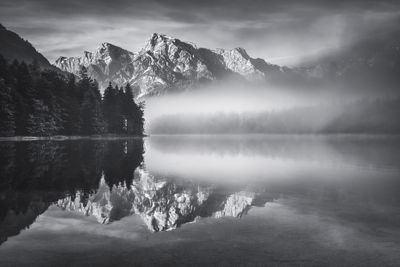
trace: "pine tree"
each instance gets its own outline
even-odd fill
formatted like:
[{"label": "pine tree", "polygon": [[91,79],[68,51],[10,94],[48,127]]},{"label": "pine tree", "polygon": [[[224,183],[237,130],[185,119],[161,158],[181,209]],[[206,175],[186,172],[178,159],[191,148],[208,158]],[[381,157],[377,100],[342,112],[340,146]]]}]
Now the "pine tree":
[{"label": "pine tree", "polygon": [[65,131],[64,133],[69,135],[80,134],[81,132],[82,119],[80,115],[80,104],[83,98],[82,93],[77,87],[75,80],[75,76],[70,74],[66,83],[65,102],[65,108],[66,112],[65,121],[65,126],[64,124]]},{"label": "pine tree", "polygon": [[121,86],[118,91],[117,98],[117,104],[116,102],[117,107],[116,108],[118,125],[118,133],[121,133],[126,134],[127,132],[127,118],[123,111],[123,107],[124,97],[125,95],[123,87]]},{"label": "pine tree", "polygon": [[79,82],[75,82],[75,77],[71,75],[67,77],[56,72],[47,70],[43,71],[34,64],[27,66],[24,62],[20,63],[16,61],[10,64],[0,55],[0,136],[23,135],[36,135],[41,136],[45,135],[64,134],[70,135],[81,134],[87,135],[104,133],[129,134],[143,134],[143,106],[135,104],[131,86],[127,84],[125,88],[114,87],[110,84],[107,88],[102,99],[97,82],[89,77],[86,67],[81,69]]},{"label": "pine tree", "polygon": [[78,84],[78,88],[83,91],[83,98],[81,104],[80,114],[81,120],[81,126],[80,126],[82,134],[88,135],[95,134],[103,133],[105,127],[101,107],[101,95],[98,86],[97,82],[92,80],[87,74],[87,68],[82,67],[80,74],[81,78]]},{"label": "pine tree", "polygon": [[18,62],[14,61],[11,68],[11,72],[14,72],[15,82],[15,90],[16,92],[14,101],[16,104],[16,135],[23,135],[27,134],[27,122],[29,114],[33,110],[31,109],[33,102],[33,100],[36,96],[33,86],[32,78],[29,72],[27,65],[23,62],[19,64]]},{"label": "pine tree", "polygon": [[65,91],[65,83],[56,72],[50,71],[44,71],[37,76],[34,82],[34,86],[36,94],[36,99],[42,101],[44,105],[48,108],[50,115],[55,123],[55,127],[59,133],[64,128],[66,113],[65,108],[64,110],[65,102],[64,104],[65,94],[62,92]]},{"label": "pine tree", "polygon": [[3,80],[0,76],[0,136],[13,136],[15,133],[15,106],[13,102],[13,99],[11,89],[5,85]]},{"label": "pine tree", "polygon": [[119,134],[124,133],[124,119],[123,115],[121,111],[122,107],[121,106],[121,91],[117,86],[113,89],[111,82],[104,92],[103,105],[103,111],[107,126],[107,132],[112,133]]},{"label": "pine tree", "polygon": [[108,86],[104,91],[103,104],[102,109],[103,107],[103,112],[106,124],[107,130],[109,133],[114,131],[115,127],[114,122],[115,124],[115,110],[114,112],[116,95],[115,89],[112,86],[111,81]]},{"label": "pine tree", "polygon": [[122,109],[125,116],[130,117],[132,114],[131,115],[133,98],[132,88],[128,82],[125,87],[124,97],[123,98],[122,105]]},{"label": "pine tree", "polygon": [[7,62],[4,57],[0,55],[0,78],[2,78],[5,84],[6,82],[7,84],[7,78],[11,77],[10,76],[9,74],[8,76],[8,66]]},{"label": "pine tree", "polygon": [[134,100],[132,89],[129,83],[128,82],[125,88],[125,92],[123,98],[122,107],[124,115],[127,119],[127,132],[130,134],[141,135],[143,132],[143,112],[142,107],[136,104]]},{"label": "pine tree", "polygon": [[96,98],[96,97],[90,89],[85,94],[82,101],[81,106],[80,112],[81,120],[81,133],[85,135],[89,135],[102,133],[104,130],[104,123],[102,115],[101,107],[100,103]]},{"label": "pine tree", "polygon": [[33,101],[32,112],[28,115],[27,126],[27,133],[31,135],[40,136],[50,136],[56,133],[58,129],[57,128],[56,122],[50,112],[49,107],[44,104],[43,101],[34,99]]},{"label": "pine tree", "polygon": [[135,134],[138,135],[143,135],[144,133],[144,126],[145,120],[144,118],[145,102],[140,102],[137,106],[135,103],[135,107],[136,111],[134,116],[136,123]]}]

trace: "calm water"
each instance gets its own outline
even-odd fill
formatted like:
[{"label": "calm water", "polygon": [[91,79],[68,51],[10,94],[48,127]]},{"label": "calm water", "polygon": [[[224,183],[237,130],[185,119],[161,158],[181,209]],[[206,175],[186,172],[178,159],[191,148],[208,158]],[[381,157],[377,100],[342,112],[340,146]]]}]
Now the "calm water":
[{"label": "calm water", "polygon": [[0,142],[0,266],[192,266],[400,266],[400,137],[339,136],[154,136],[145,139],[8,142]]}]

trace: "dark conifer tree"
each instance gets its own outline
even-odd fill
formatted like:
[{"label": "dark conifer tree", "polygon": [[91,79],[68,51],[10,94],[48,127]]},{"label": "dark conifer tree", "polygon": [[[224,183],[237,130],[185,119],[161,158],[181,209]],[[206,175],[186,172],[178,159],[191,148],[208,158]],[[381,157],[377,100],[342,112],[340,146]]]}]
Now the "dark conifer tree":
[{"label": "dark conifer tree", "polygon": [[65,134],[70,135],[76,135],[81,133],[81,129],[82,121],[80,114],[80,104],[82,100],[83,96],[81,91],[77,87],[75,80],[75,76],[71,74],[68,78],[66,85],[65,100],[65,106],[66,114],[64,127],[65,131]]},{"label": "dark conifer tree", "polygon": [[71,75],[67,77],[63,74],[47,70],[43,71],[34,63],[27,66],[24,62],[20,63],[16,61],[10,64],[0,55],[0,136],[25,135],[47,136],[56,134],[77,135],[87,135],[104,133],[127,134],[142,134],[140,125],[143,119],[135,116],[143,116],[142,108],[134,103],[132,92],[129,85],[124,89],[110,86],[106,89],[102,100],[97,82],[89,77],[86,68],[82,68],[79,81],[75,83],[75,77]]},{"label": "dark conifer tree", "polygon": [[124,134],[128,133],[127,132],[127,118],[125,114],[123,112],[123,108],[124,96],[125,96],[123,87],[121,86],[118,91],[117,98],[117,104],[116,102],[117,107],[116,109],[118,116],[118,132]]},{"label": "dark conifer tree", "polygon": [[133,134],[138,135],[143,135],[144,133],[144,126],[145,120],[144,118],[145,102],[141,102],[134,108],[136,108],[136,112],[134,116],[134,120],[136,121],[136,127],[134,132],[133,133]]},{"label": "dark conifer tree", "polygon": [[3,79],[4,83],[7,83],[10,76],[8,73],[8,64],[4,57],[0,55],[0,77]]},{"label": "dark conifer tree", "polygon": [[[133,94],[132,89],[129,83],[127,83],[124,94],[122,104],[122,109],[123,113],[127,120],[127,133],[141,135],[143,132],[143,112],[142,107],[138,105],[135,103]],[[137,117],[141,115],[141,118]]]},{"label": "dark conifer tree", "polygon": [[123,125],[123,118],[121,115],[121,108],[119,98],[119,89],[117,86],[113,89],[111,82],[104,92],[103,107],[103,111],[105,118],[107,126],[107,132],[112,133],[118,134],[122,133]]},{"label": "dark conifer tree", "polygon": [[[39,115],[46,120],[43,126],[47,130],[51,131],[50,135],[58,133],[63,130],[64,126],[64,121],[66,116],[65,111],[63,105],[64,97],[63,90],[65,90],[64,86],[65,82],[61,79],[57,73],[45,71],[39,74],[39,76],[34,83],[35,93],[36,91],[36,98],[33,100],[39,100],[32,103],[32,110],[30,114],[36,117],[36,114],[41,114],[43,115]],[[43,107],[38,107],[39,103],[43,105]],[[48,114],[42,114],[48,112]]]},{"label": "dark conifer tree", "polygon": [[27,124],[26,128],[29,135],[40,136],[50,136],[56,134],[58,130],[57,124],[55,120],[50,111],[48,106],[44,104],[42,100],[33,99],[32,112],[28,116]]},{"label": "dark conifer tree", "polygon": [[83,98],[81,104],[80,112],[81,122],[81,131],[83,135],[99,134],[104,132],[104,124],[101,107],[101,97],[97,82],[94,81],[88,76],[86,67],[82,67],[80,75],[81,75],[80,80],[78,83],[78,87],[83,93]]},{"label": "dark conifer tree", "polygon": [[99,134],[103,132],[104,126],[102,118],[102,115],[100,103],[96,98],[92,90],[88,90],[85,94],[82,101],[80,110],[81,122],[82,123],[80,127],[81,129],[81,134],[86,135]]},{"label": "dark conifer tree", "polygon": [[12,70],[14,71],[15,83],[15,87],[16,95],[15,93],[16,113],[16,135],[23,135],[27,134],[27,129],[26,129],[28,117],[30,112],[32,112],[32,108],[33,100],[36,96],[33,86],[32,78],[29,72],[27,65],[23,62],[19,64],[18,62],[14,61]]},{"label": "dark conifer tree", "polygon": [[5,85],[4,81],[0,76],[0,136],[13,136],[15,133],[15,106],[13,102],[12,92],[10,88],[9,87]]},{"label": "dark conifer tree", "polygon": [[105,88],[103,99],[103,104],[102,106],[103,110],[103,114],[105,119],[107,130],[107,132],[113,132],[114,126],[113,124],[114,120],[114,103],[116,95],[114,88],[112,86],[111,81],[106,89]]}]

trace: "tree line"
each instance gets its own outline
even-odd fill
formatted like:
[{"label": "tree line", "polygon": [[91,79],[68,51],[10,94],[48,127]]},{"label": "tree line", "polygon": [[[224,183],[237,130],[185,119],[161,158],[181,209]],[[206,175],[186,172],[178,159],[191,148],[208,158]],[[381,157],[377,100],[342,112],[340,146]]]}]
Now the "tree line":
[{"label": "tree line", "polygon": [[144,122],[143,113],[144,107],[142,103],[138,104],[134,101],[132,90],[128,82],[124,88],[113,87],[110,83],[102,98],[97,82],[89,77],[86,68],[82,68],[78,80],[73,74],[68,75],[52,70],[41,70],[35,62],[28,65],[24,62],[14,61],[10,64],[0,54],[0,136],[36,136],[69,135],[118,134],[142,135]]}]

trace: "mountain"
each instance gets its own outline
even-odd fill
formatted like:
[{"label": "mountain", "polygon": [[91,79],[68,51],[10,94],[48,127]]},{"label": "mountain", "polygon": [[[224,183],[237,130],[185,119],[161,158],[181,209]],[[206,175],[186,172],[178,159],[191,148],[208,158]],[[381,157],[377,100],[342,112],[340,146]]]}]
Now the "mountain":
[{"label": "mountain", "polygon": [[96,79],[104,87],[110,81],[121,85],[128,82],[133,73],[132,61],[134,57],[134,54],[121,48],[108,43],[102,43],[94,53],[85,51],[83,57],[71,58],[61,57],[57,59],[55,65],[61,69],[78,75],[80,70],[81,66],[87,67],[88,71],[92,78]]},{"label": "mountain", "polygon": [[331,84],[351,88],[381,90],[385,88],[397,88],[400,78],[400,33],[396,31],[384,36],[375,35],[369,39],[362,40],[348,47],[344,47],[340,51],[295,68],[289,68],[271,64],[260,58],[251,58],[243,48],[225,49],[215,49],[199,48],[193,44],[161,34],[154,33],[145,43],[142,49],[136,52],[132,52],[109,43],[103,43],[93,52],[85,51],[81,57],[60,57],[55,62],[55,67],[27,41],[0,24],[0,54],[10,61],[14,59],[28,63],[36,62],[43,69],[50,68],[54,70],[61,70],[78,75],[81,67],[85,65],[90,76],[98,81],[101,89],[105,89],[109,82],[122,86],[129,82],[133,88],[136,98],[155,95],[160,95],[168,92],[185,90],[191,86],[228,77],[246,81],[268,81],[284,83],[292,87],[308,87],[316,84],[320,86]]},{"label": "mountain", "polygon": [[236,48],[231,50],[221,49],[212,50],[204,48],[198,48],[194,45],[165,35],[154,33],[145,43],[144,47],[137,52],[132,52],[107,43],[100,45],[95,52],[86,52],[80,57],[61,57],[56,60],[55,65],[65,71],[78,75],[81,66],[88,68],[90,76],[98,81],[103,90],[110,81],[120,86],[125,85],[128,81],[135,89],[135,95],[139,97],[164,94],[171,91],[184,89],[191,85],[218,79],[228,76],[232,76],[249,80],[260,80],[269,79],[275,75],[285,73],[287,69],[268,63],[261,59],[251,58],[243,48]]},{"label": "mountain", "polygon": [[36,50],[28,41],[23,39],[17,34],[11,31],[6,29],[3,25],[0,24],[0,54],[5,58],[10,61],[17,60],[21,62],[22,61],[29,64],[35,62],[42,68],[54,68],[45,57]]},{"label": "mountain", "polygon": [[400,81],[400,34],[394,32],[389,36],[374,36],[369,39],[360,40],[349,47],[343,47],[340,51],[295,68],[289,68],[271,64],[260,58],[251,58],[243,48],[225,49],[215,49],[199,48],[193,44],[161,34],[154,33],[145,43],[143,48],[137,52],[133,52],[108,44],[103,44],[94,52],[84,52],[83,57],[59,58],[54,65],[63,70],[78,75],[81,66],[88,67],[90,76],[97,79],[102,89],[106,87],[110,81],[120,86],[125,85],[128,81],[133,87],[136,98],[159,95],[169,92],[184,90],[190,86],[194,86],[205,82],[222,79],[226,77],[247,81],[264,81],[275,82],[292,87],[310,87],[324,88],[330,85],[357,90],[365,93],[369,90],[381,92],[382,88],[395,88]]}]

